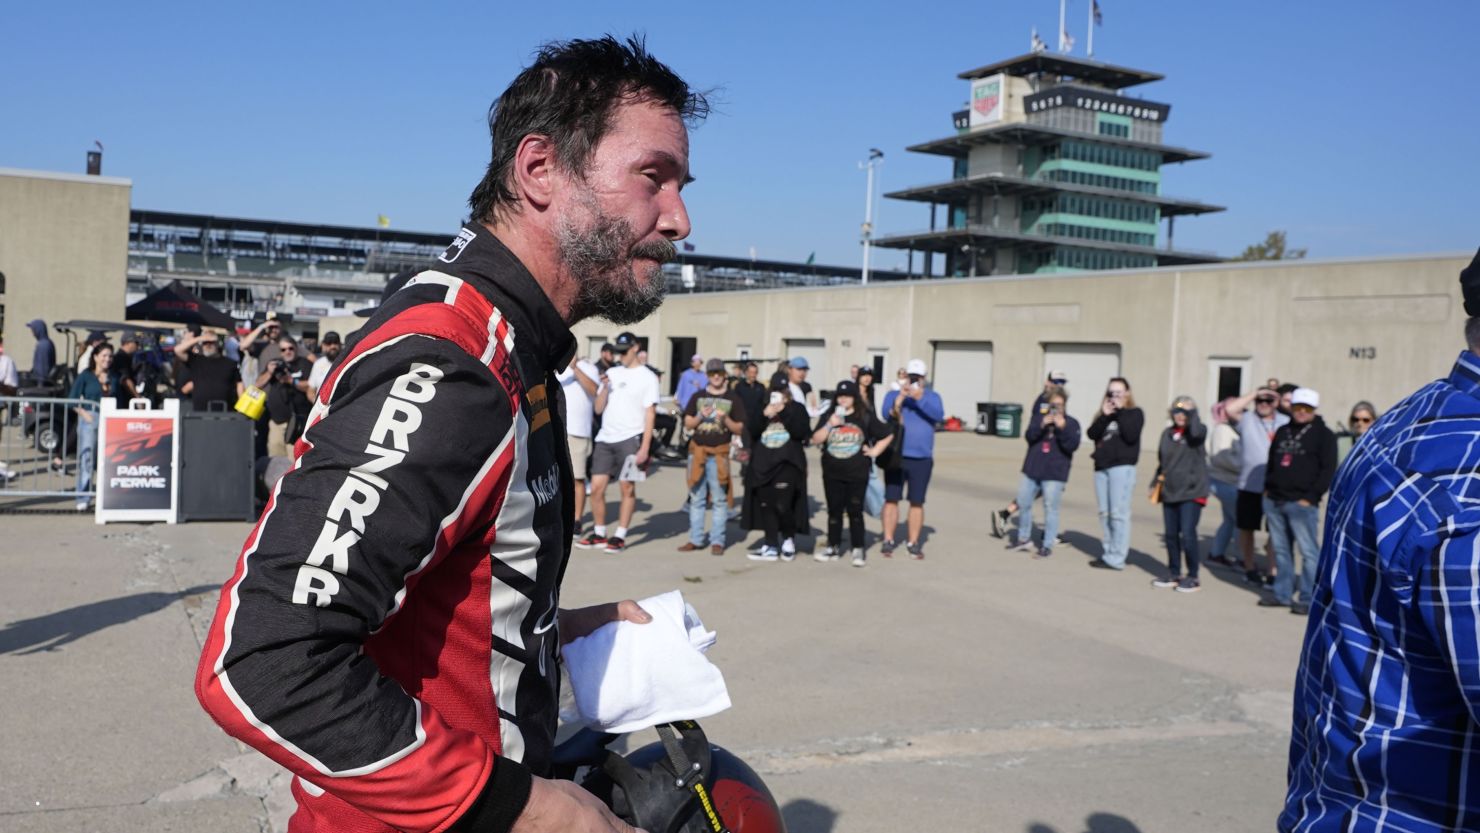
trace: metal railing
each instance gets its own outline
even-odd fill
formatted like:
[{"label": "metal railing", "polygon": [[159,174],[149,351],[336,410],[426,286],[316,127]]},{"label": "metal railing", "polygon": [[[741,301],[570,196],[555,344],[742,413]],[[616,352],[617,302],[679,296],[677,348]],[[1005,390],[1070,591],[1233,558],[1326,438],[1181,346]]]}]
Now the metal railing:
[{"label": "metal railing", "polygon": [[[76,409],[83,407],[90,409],[97,420],[96,403],[81,399],[27,396],[0,396],[0,509],[13,503],[10,498],[71,499],[85,505],[94,495],[94,487],[80,492],[79,466],[96,467],[96,430],[79,429],[81,421]],[[89,433],[91,437],[90,447],[79,447],[80,443],[88,443]]]}]

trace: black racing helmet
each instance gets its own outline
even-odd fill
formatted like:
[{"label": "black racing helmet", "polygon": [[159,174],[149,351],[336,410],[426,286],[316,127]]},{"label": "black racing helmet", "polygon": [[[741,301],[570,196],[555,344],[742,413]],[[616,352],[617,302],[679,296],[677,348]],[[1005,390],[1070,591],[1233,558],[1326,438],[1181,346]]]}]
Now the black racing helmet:
[{"label": "black racing helmet", "polygon": [[709,742],[696,722],[684,721],[656,726],[661,741],[641,748],[624,757],[609,751],[601,765],[593,770],[581,784],[604,802],[627,823],[650,833],[786,833],[785,821],[771,792],[753,769],[733,753]]}]

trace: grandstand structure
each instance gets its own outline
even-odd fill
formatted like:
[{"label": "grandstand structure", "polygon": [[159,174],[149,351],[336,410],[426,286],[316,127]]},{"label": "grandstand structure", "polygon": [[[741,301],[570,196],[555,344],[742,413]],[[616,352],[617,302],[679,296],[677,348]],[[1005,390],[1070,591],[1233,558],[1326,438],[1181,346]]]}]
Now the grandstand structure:
[{"label": "grandstand structure", "polygon": [[[145,210],[130,211],[126,303],[134,302],[176,279],[247,326],[261,321],[269,310],[298,325],[293,329],[315,334],[317,319],[347,315],[376,304],[388,279],[401,271],[429,268],[453,234],[414,232],[382,228],[313,224]],[[664,266],[670,294],[851,284],[860,282],[860,269],[782,261],[726,257],[681,251],[676,260]],[[871,280],[903,280],[904,273],[874,270]]]},{"label": "grandstand structure", "polygon": [[[930,229],[876,238],[877,246],[907,250],[924,252],[925,274],[935,274],[935,255],[942,255],[946,277],[1056,273],[1212,263],[1221,260],[1215,253],[1174,249],[1175,218],[1224,210],[1221,206],[1161,194],[1162,166],[1209,158],[1209,154],[1163,143],[1163,129],[1171,106],[1126,94],[1127,89],[1164,78],[1160,74],[1059,54],[1035,52],[960,73],[957,77],[970,83],[968,109],[953,113],[954,135],[908,147],[910,151],[948,157],[953,164],[951,179],[884,194],[888,198],[930,205]],[[1160,242],[1160,224],[1166,220],[1165,246]]]}]

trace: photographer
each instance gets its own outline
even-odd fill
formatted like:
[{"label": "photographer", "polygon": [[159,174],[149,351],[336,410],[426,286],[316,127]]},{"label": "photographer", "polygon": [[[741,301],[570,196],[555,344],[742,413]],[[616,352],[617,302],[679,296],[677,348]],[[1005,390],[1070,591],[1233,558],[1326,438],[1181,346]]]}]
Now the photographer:
[{"label": "photographer", "polygon": [[[1159,466],[1153,482],[1152,499],[1163,506],[1164,538],[1168,553],[1168,574],[1151,582],[1155,587],[1172,589],[1178,592],[1197,592],[1200,588],[1197,525],[1209,491],[1208,463],[1204,448],[1208,432],[1199,417],[1195,400],[1185,395],[1176,398],[1169,408],[1171,423],[1160,436],[1158,452]],[[1185,577],[1181,570],[1185,555],[1186,571]]]},{"label": "photographer", "polygon": [[1028,449],[1022,468],[1018,497],[1014,504],[1019,515],[1015,540],[1009,539],[1008,549],[1023,551],[1032,549],[1032,505],[1038,494],[1043,495],[1044,519],[1042,543],[1035,554],[1038,558],[1050,557],[1059,529],[1059,507],[1069,476],[1073,454],[1081,443],[1081,427],[1077,421],[1066,413],[1067,392],[1059,385],[1049,385],[1045,395],[1044,412],[1031,421],[1025,433]]},{"label": "photographer", "polygon": [[311,404],[308,397],[312,367],[308,361],[297,355],[297,343],[287,336],[277,342],[281,357],[268,361],[254,384],[267,392],[266,403],[268,418],[267,454],[271,457],[291,457],[291,447],[303,430]]},{"label": "photographer", "polygon": [[1093,567],[1117,570],[1123,570],[1128,556],[1131,531],[1131,516],[1130,505],[1135,483],[1135,466],[1140,454],[1140,439],[1144,424],[1144,413],[1135,404],[1128,381],[1122,377],[1113,377],[1108,384],[1100,411],[1086,433],[1088,438],[1095,443],[1094,453],[1096,494],[1102,530],[1102,557],[1091,562]]},{"label": "photographer", "polygon": [[235,364],[221,354],[218,336],[214,333],[202,333],[199,327],[191,327],[191,335],[179,342],[174,349],[175,355],[189,377],[188,392],[182,385],[182,394],[188,393],[194,411],[209,411],[213,403],[219,402],[229,411],[244,389]]}]

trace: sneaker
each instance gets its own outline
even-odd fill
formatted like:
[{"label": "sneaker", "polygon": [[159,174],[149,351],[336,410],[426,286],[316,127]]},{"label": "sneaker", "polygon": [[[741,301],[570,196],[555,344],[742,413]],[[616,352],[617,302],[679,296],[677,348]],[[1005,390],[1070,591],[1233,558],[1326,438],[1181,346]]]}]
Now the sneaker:
[{"label": "sneaker", "polygon": [[1257,569],[1245,570],[1244,580],[1246,584],[1255,585],[1262,585],[1262,579],[1261,575]]},{"label": "sneaker", "polygon": [[1266,596],[1260,598],[1257,603],[1258,606],[1263,607],[1289,607],[1289,605],[1285,602],[1280,601],[1272,596]]},{"label": "sneaker", "polygon": [[892,556],[897,547],[896,542],[891,539],[887,539],[883,541],[880,551],[883,557],[888,558],[892,558]]},{"label": "sneaker", "polygon": [[758,561],[773,562],[778,560],[779,554],[776,548],[763,545],[759,550],[747,553],[747,558],[754,561]]},{"label": "sneaker", "polygon": [[606,535],[598,535],[594,532],[588,532],[581,540],[577,541],[575,545],[584,550],[599,550],[606,545]]},{"label": "sneaker", "polygon": [[722,556],[725,548],[722,544],[712,544],[710,550],[712,556]]},{"label": "sneaker", "polygon": [[1153,587],[1165,589],[1178,587],[1182,580],[1181,576],[1170,576],[1156,579],[1150,583]]},{"label": "sneaker", "polygon": [[790,562],[794,560],[796,556],[796,551],[794,539],[788,538],[783,541],[779,554],[782,561]]},{"label": "sneaker", "polygon": [[1290,604],[1290,611],[1292,614],[1304,616],[1309,614],[1310,608],[1309,603],[1297,601]]},{"label": "sneaker", "polygon": [[857,567],[866,567],[866,556],[864,550],[860,548],[854,548],[852,551],[852,566]]},{"label": "sneaker", "polygon": [[1190,577],[1186,577],[1174,588],[1175,592],[1188,593],[1198,592],[1201,589],[1200,582],[1197,578]]},{"label": "sneaker", "polygon": [[924,556],[922,544],[918,543],[911,543],[907,545],[907,550],[910,556],[914,560],[923,560]]},{"label": "sneaker", "polygon": [[1052,549],[1045,547],[1039,547],[1034,556],[1037,559],[1046,559],[1052,556]]},{"label": "sneaker", "polygon": [[1009,551],[1025,552],[1034,549],[1031,540],[1027,540],[1020,542],[1014,542],[1010,540],[1006,548]]},{"label": "sneaker", "polygon": [[90,502],[86,500],[76,502],[76,511],[81,512],[87,512],[90,508]]},{"label": "sneaker", "polygon": [[765,548],[764,539],[758,541],[748,548],[746,552],[747,556],[752,556],[760,554]]},{"label": "sneaker", "polygon": [[1054,546],[1062,546],[1066,543],[1060,534],[1056,534],[1054,540]]},{"label": "sneaker", "polygon": [[842,555],[840,548],[829,545],[822,550],[814,553],[814,560],[820,562],[824,563],[841,559]]},{"label": "sneaker", "polygon": [[995,510],[991,515],[991,529],[993,537],[1002,538],[1006,536],[1006,529],[1010,514],[1006,509]]},{"label": "sneaker", "polygon": [[604,551],[609,554],[619,554],[625,550],[625,540],[619,537],[612,537],[607,539]]}]

